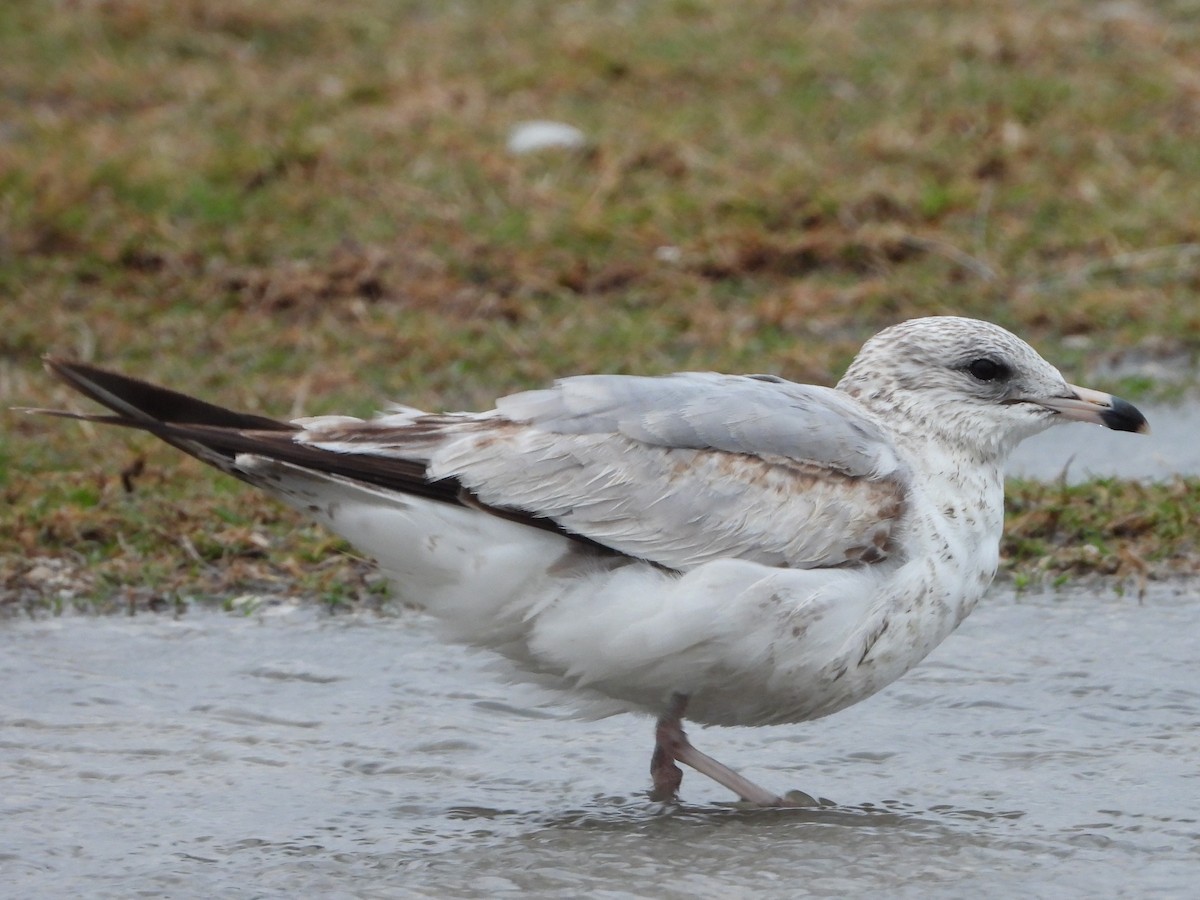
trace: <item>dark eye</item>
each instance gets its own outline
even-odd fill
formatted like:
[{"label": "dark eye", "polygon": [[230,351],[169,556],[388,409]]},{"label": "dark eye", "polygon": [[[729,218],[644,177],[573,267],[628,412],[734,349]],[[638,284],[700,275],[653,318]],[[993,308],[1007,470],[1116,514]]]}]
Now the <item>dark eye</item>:
[{"label": "dark eye", "polygon": [[1010,368],[1006,365],[988,358],[981,358],[973,361],[965,367],[967,372],[973,377],[981,381],[988,382],[1008,379],[1011,374]]}]

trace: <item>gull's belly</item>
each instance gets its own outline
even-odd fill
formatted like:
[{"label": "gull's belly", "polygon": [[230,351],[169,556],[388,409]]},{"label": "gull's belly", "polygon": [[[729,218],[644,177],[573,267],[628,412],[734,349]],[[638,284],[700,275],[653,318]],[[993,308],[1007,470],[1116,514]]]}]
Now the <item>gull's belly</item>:
[{"label": "gull's belly", "polygon": [[621,708],[659,714],[675,693],[689,696],[688,720],[711,725],[759,725],[802,721],[832,713],[868,697],[915,666],[965,617],[986,588],[991,572],[971,574],[928,564],[927,559],[887,569],[782,570],[738,560],[722,560],[678,577],[637,563],[613,570],[533,579],[505,605],[510,625],[521,621],[522,637],[506,628],[503,642],[492,640],[483,621],[454,629],[460,638],[495,649],[542,684],[618,701]]},{"label": "gull's belly", "polygon": [[842,586],[861,589],[862,594],[843,594],[844,602],[813,600],[798,603],[793,613],[778,618],[768,655],[760,656],[758,669],[746,667],[726,682],[715,680],[690,696],[689,718],[706,724],[755,725],[800,722],[834,713],[869,697],[912,669],[949,635],[974,607],[991,582],[991,571],[944,572],[922,560],[899,569],[888,579],[864,577],[858,585],[848,578]]}]

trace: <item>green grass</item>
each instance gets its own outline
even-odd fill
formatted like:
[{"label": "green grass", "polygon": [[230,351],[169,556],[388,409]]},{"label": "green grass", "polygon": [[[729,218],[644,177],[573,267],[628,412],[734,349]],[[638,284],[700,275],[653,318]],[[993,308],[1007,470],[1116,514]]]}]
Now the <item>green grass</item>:
[{"label": "green grass", "polygon": [[[1114,10],[1086,2],[789,4],[538,2],[454,4],[368,0],[359,3],[112,0],[71,6],[14,0],[0,9],[0,405],[75,404],[39,370],[42,352],[85,356],[249,410],[365,413],[393,398],[434,407],[481,407],[499,394],[579,371],[660,372],[688,368],[777,372],[798,380],[833,381],[867,335],[899,319],[938,312],[981,316],[1016,330],[1081,383],[1163,396],[1181,388],[1135,372],[1095,381],[1113,351],[1195,360],[1200,349],[1199,121],[1191,78],[1200,22],[1184,2]],[[80,554],[99,575],[93,595],[175,589],[217,567],[253,580],[324,540],[229,488],[139,440],[11,415],[0,430],[0,560],[7,586],[36,557],[68,562]],[[564,119],[590,135],[588,151],[511,157],[503,145],[510,126],[526,118]],[[196,545],[202,564],[161,536],[179,528],[210,529],[214,491],[227,514],[245,515],[274,542],[256,564],[236,533]],[[154,488],[123,498],[115,474],[144,452]]]},{"label": "green grass", "polygon": [[1023,481],[1009,484],[1007,501],[1008,523],[1002,549],[1008,571],[1022,585],[1049,579],[1054,583],[1065,576],[1099,573],[1142,581],[1148,576],[1195,575],[1200,549],[1196,523],[1200,521],[1200,479],[1193,478],[1152,484],[1099,480],[1079,485],[1051,484]]}]

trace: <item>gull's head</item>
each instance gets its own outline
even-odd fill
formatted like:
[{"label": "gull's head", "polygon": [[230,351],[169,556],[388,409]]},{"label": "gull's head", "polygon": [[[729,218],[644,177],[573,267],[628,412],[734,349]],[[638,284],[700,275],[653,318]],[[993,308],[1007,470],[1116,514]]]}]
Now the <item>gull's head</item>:
[{"label": "gull's head", "polygon": [[1002,459],[1018,442],[1055,424],[1070,421],[1089,422],[1119,431],[1148,432],[1147,420],[1132,404],[1111,395],[1071,385],[1027,343],[995,324],[959,317],[931,317],[911,320],[881,331],[865,344],[838,386],[887,419],[897,432],[909,435],[931,435],[973,451],[977,456]]}]

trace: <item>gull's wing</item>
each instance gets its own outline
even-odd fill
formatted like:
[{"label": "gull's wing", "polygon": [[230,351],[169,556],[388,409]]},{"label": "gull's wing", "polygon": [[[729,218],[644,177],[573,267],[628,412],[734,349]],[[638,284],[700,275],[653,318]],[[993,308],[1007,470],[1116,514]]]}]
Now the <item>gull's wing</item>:
[{"label": "gull's wing", "polygon": [[426,479],[455,482],[491,511],[552,521],[562,530],[638,558],[681,571],[717,558],[734,557],[780,566],[807,568],[879,562],[895,554],[894,531],[905,507],[909,478],[884,431],[850,396],[832,389],[796,384],[769,377],[687,373],[663,377],[583,376],[561,380],[553,388],[505,397],[490,414],[427,415],[411,409],[366,422],[339,419],[306,421],[300,442],[332,453],[389,457],[426,463]]}]

